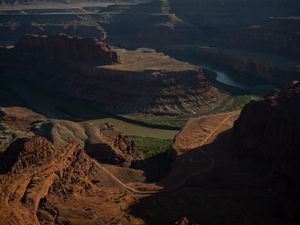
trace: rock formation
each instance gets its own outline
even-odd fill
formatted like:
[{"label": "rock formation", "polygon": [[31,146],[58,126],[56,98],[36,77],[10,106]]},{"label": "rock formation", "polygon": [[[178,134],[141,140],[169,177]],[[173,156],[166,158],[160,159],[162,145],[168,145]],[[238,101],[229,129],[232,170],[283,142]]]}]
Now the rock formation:
[{"label": "rock formation", "polygon": [[240,111],[234,111],[232,112],[222,113],[206,116],[191,118],[188,121],[181,129],[181,130],[176,136],[172,148],[175,152],[174,153],[178,156],[197,148],[200,146],[209,144],[215,135],[216,137],[216,132],[220,133],[226,130],[231,128],[234,121],[238,118]]},{"label": "rock formation", "polygon": [[[201,49],[202,53],[198,52],[205,62],[207,60],[220,64],[224,64],[239,72],[265,79],[270,82],[275,82],[281,85],[287,85],[294,80],[299,80],[300,75],[299,64],[299,51],[300,41],[299,30],[300,26],[298,14],[300,7],[299,1],[291,0],[284,1],[278,0],[256,1],[218,0],[206,1],[188,0],[184,2],[177,0],[172,0],[170,5],[175,14],[184,21],[192,25],[201,32],[201,40],[198,42],[211,48]],[[190,57],[194,58],[193,53],[196,47],[193,44],[190,48],[190,54],[186,53]],[[174,51],[174,45],[171,49]]]},{"label": "rock formation", "polygon": [[5,124],[0,123],[0,150],[1,152],[5,150],[16,137],[16,135],[6,126],[5,125]]},{"label": "rock formation", "polygon": [[38,130],[43,123],[47,121],[47,118],[28,109],[23,107],[2,107],[0,110],[0,152],[2,152],[14,141],[19,138],[30,137],[34,136],[34,130]]},{"label": "rock formation", "polygon": [[[107,111],[121,113],[141,112],[163,114],[197,113],[215,106],[223,99],[222,94],[205,79],[201,70],[195,66],[171,58],[163,54],[150,50],[127,51],[123,49],[112,50],[106,45],[90,39],[81,39],[64,36],[46,37],[27,36],[12,49],[4,49],[0,55],[2,68],[5,71],[15,71],[21,77],[58,93],[99,105]],[[112,65],[102,65],[107,63]]]},{"label": "rock formation", "polygon": [[285,89],[275,91],[263,100],[259,101],[254,101],[245,106],[234,126],[234,139],[236,143],[237,155],[242,159],[246,158],[258,163],[260,163],[272,169],[272,177],[280,177],[287,181],[292,188],[291,193],[297,193],[300,182],[299,177],[300,172],[299,161],[300,157],[299,153],[300,145],[300,125],[299,121],[300,109],[300,83],[297,83],[290,87]]},{"label": "rock formation", "polygon": [[[53,36],[62,33],[73,36],[78,36],[84,38],[95,38],[100,40],[104,40],[108,34],[104,31],[102,27],[89,24],[84,24],[80,25],[75,24],[70,24],[68,23],[70,19],[74,20],[79,19],[78,23],[80,24],[80,19],[76,18],[76,16],[67,17],[61,16],[59,23],[58,25],[55,21],[57,20],[56,14],[52,16],[47,14],[47,22],[43,23],[26,23],[23,18],[19,18],[20,22],[16,24],[4,24],[0,25],[0,30],[1,34],[0,41],[11,43],[17,43],[24,35],[28,34],[46,36]],[[34,21],[36,18],[33,16],[28,15],[28,17]]]},{"label": "rock formation", "polygon": [[[192,52],[198,56],[229,66],[237,71],[245,74],[245,76],[249,76],[253,75],[266,80],[270,82],[274,82],[282,85],[284,84],[286,85],[290,83],[295,80],[299,80],[300,76],[300,69],[298,65],[298,61],[285,58],[280,56],[270,55],[266,58],[259,53],[250,53],[232,49],[230,50],[211,47],[204,48],[200,47],[201,48],[192,49]],[[189,52],[188,48],[186,51]]]},{"label": "rock formation", "polygon": [[281,55],[293,58],[300,59],[300,35],[298,32],[300,28],[300,22],[299,18],[289,17],[272,17],[265,21],[264,23],[243,28],[233,34],[229,36],[229,41],[233,47],[243,49],[260,51],[261,52],[267,52],[273,54]]},{"label": "rock formation", "polygon": [[87,63],[95,63],[98,65],[111,64],[118,63],[119,61],[117,54],[106,44],[95,39],[89,38],[85,38],[71,37],[66,35],[60,34],[61,35],[49,36],[49,37],[33,35],[27,35],[22,38],[16,45],[14,49],[16,53],[24,57],[45,58],[48,60],[79,61]]},{"label": "rock formation", "polygon": [[[20,139],[14,142],[5,152],[1,157],[0,172],[0,224],[12,225],[25,224],[33,224],[32,225],[49,222],[53,222],[57,216],[58,218],[57,209],[53,209],[48,211],[45,207],[46,196],[53,194],[58,199],[66,198],[70,199],[76,195],[84,198],[88,192],[96,194],[101,187],[113,187],[118,188],[119,184],[103,171],[103,167],[85,154],[83,147],[77,144],[70,144],[66,147],[62,149],[57,148],[44,138],[37,137],[30,139]],[[40,208],[42,206],[43,213]]]},{"label": "rock formation", "polygon": [[106,29],[112,39],[122,43],[125,43],[136,48],[138,46],[158,48],[165,46],[172,46],[176,44],[197,43],[201,34],[195,27],[178,17],[171,9],[169,0],[153,0],[151,1],[146,1],[146,3],[133,5],[128,9],[112,18],[111,22],[111,26],[107,27]]},{"label": "rock formation", "polygon": [[104,123],[82,122],[83,123],[64,120],[51,120],[26,108],[20,107],[7,107],[0,110],[0,152],[5,151],[10,144],[19,138],[32,137],[36,135],[43,136],[52,142],[57,148],[64,148],[71,142],[78,143],[84,146],[88,154],[97,160],[102,163],[108,163],[126,167],[130,166],[131,162],[135,159],[141,158],[142,154],[135,146],[135,144],[132,139],[119,131],[110,123],[102,124]]},{"label": "rock formation", "polygon": [[125,167],[129,167],[134,159],[138,159],[142,157],[142,153],[137,149],[132,139],[116,129],[111,123],[100,124],[89,122],[82,122],[82,123],[63,120],[54,120],[43,124],[43,126],[36,130],[35,133],[44,137],[51,141],[57,147],[66,147],[71,142],[81,143],[85,148],[87,154],[102,163],[107,163]]},{"label": "rock formation", "polygon": [[299,135],[300,135],[299,115],[300,111],[300,84],[296,83],[291,87],[284,89],[275,91],[263,100],[259,101],[253,101],[247,105],[245,107],[242,111],[240,117],[235,124],[234,129],[235,137],[242,148],[240,154],[247,155],[268,160],[268,159],[272,160],[284,157],[292,157],[298,154],[300,143]]}]

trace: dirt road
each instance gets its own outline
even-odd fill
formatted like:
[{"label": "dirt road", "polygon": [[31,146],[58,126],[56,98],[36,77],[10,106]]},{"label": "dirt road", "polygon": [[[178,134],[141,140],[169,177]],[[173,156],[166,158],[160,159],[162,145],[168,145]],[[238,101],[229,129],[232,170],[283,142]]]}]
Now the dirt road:
[{"label": "dirt road", "polygon": [[200,170],[188,175],[185,177],[173,187],[167,189],[157,190],[142,191],[131,187],[124,183],[102,165],[100,164],[104,171],[108,174],[118,183],[126,189],[130,191],[135,194],[143,194],[147,195],[148,194],[163,193],[167,193],[178,189],[190,178],[198,175],[204,173],[206,173],[214,169],[216,162],[215,164],[215,159],[206,152],[204,150],[202,147],[212,138],[215,136],[225,123],[233,117],[236,115],[230,115],[224,119],[207,137],[203,140],[202,144],[198,148],[204,156],[208,157],[208,158],[210,162],[208,167]]}]

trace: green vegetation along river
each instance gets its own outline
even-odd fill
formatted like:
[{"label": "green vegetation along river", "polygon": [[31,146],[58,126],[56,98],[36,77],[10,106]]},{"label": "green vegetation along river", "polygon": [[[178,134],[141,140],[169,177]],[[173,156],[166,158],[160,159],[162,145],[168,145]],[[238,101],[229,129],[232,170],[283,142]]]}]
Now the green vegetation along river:
[{"label": "green vegetation along river", "polygon": [[150,137],[164,139],[172,139],[179,130],[172,130],[155,128],[139,125],[125,121],[121,119],[111,117],[94,107],[83,102],[74,100],[51,92],[23,80],[12,79],[12,80],[2,77],[0,82],[21,98],[26,105],[33,110],[46,116],[50,119],[59,119],[75,121],[93,121],[98,124],[101,123],[112,123],[118,129],[126,134],[131,136]]}]

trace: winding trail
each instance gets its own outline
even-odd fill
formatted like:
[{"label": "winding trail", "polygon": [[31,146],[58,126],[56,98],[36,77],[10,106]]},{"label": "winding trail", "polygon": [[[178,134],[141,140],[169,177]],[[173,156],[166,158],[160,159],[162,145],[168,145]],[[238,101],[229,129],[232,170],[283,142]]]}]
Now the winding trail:
[{"label": "winding trail", "polygon": [[143,191],[135,189],[124,183],[101,164],[99,163],[103,170],[109,175],[118,183],[126,189],[130,191],[135,194],[141,194],[146,195],[151,194],[166,193],[174,191],[178,189],[190,178],[198,175],[204,173],[206,173],[214,169],[216,164],[215,159],[206,152],[204,150],[202,147],[214,136],[216,135],[216,134],[226,122],[236,115],[235,114],[231,114],[222,121],[210,134],[206,137],[198,148],[204,156],[208,157],[208,158],[210,162],[208,167],[195,172],[185,177],[173,187],[167,189]]}]

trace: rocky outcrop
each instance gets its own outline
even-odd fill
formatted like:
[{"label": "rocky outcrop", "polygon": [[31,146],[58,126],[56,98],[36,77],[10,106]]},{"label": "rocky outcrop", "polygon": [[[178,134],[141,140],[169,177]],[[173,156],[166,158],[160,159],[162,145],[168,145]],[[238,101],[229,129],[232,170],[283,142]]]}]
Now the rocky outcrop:
[{"label": "rocky outcrop", "polygon": [[107,27],[107,31],[112,39],[119,42],[120,36],[122,40],[121,42],[136,48],[138,46],[158,48],[168,46],[172,46],[175,44],[196,43],[200,38],[201,34],[196,28],[175,15],[170,7],[169,0],[152,0],[142,4],[133,5],[127,10],[118,14],[112,18],[110,27]]},{"label": "rocky outcrop", "polygon": [[[288,0],[284,1],[280,0],[267,0],[263,1],[257,0],[247,0],[243,1],[233,0],[217,0],[203,1],[199,2],[198,0],[187,0],[183,2],[179,0],[172,0],[170,6],[180,17],[185,18],[190,22],[194,24],[198,24],[203,28],[207,25],[216,25],[218,29],[218,23],[225,25],[225,30],[231,29],[237,26],[243,26],[247,24],[254,24],[258,21],[264,20],[273,14],[273,16],[278,16],[286,14],[293,15],[297,15],[296,11],[300,9],[300,3],[296,0]],[[199,20],[203,18],[203,16],[207,20]],[[208,28],[208,32],[215,32],[210,30]],[[254,10],[256,13],[252,14]]]},{"label": "rocky outcrop", "polygon": [[59,199],[68,198],[72,198],[73,194],[78,197],[80,195],[82,199],[86,192],[93,192],[102,187],[113,187],[118,188],[120,185],[105,172],[103,172],[103,167],[85,154],[83,147],[77,144],[70,144],[61,150],[57,148],[44,138],[36,137],[30,139],[20,139],[13,143],[1,157],[0,172],[0,210],[0,224],[39,224],[57,216],[57,209],[47,212],[43,206],[44,214],[38,213],[40,207],[45,205],[46,196],[53,194]]},{"label": "rocky outcrop", "polygon": [[0,152],[4,151],[13,141],[16,137],[15,133],[4,124],[2,123],[0,123]]},{"label": "rocky outcrop", "polygon": [[[107,163],[125,167],[130,166],[132,161],[141,157],[142,155],[135,146],[135,144],[131,138],[114,128],[113,124],[108,123],[102,124],[104,123],[99,124],[91,122],[82,122],[82,123],[63,120],[55,120],[57,121],[52,121],[46,124],[40,129],[35,132],[51,140],[54,145],[60,147],[65,147],[71,142],[79,143],[85,146],[87,154],[102,163]],[[48,129],[48,133],[44,131]]]},{"label": "rocky outcrop", "polygon": [[[117,54],[107,46],[89,39],[70,38],[65,36],[45,37],[38,37],[28,36],[14,48],[3,50],[1,63],[3,71],[14,71],[19,73],[18,77],[21,77],[58,93],[99,105],[107,111],[124,114],[136,112],[163,114],[197,113],[215,106],[222,100],[223,95],[206,80],[199,68],[190,64],[178,61],[163,54],[148,50],[127,51],[123,49],[116,49]],[[121,62],[118,64],[100,66],[107,63]],[[116,54],[120,56],[115,59]]]},{"label": "rocky outcrop", "polygon": [[288,57],[300,59],[300,35],[298,32],[300,28],[300,21],[298,18],[288,17],[286,18],[271,18],[263,24],[259,25],[252,26],[244,28],[234,34],[230,36],[229,41],[233,47],[237,48],[241,48],[249,50],[254,50],[262,52],[266,52],[279,55],[284,55]]},{"label": "rocky outcrop", "polygon": [[300,83],[297,83],[290,87],[285,89],[275,91],[263,100],[259,101],[254,101],[250,103],[244,108],[234,126],[234,139],[236,143],[237,155],[241,158],[247,158],[259,164],[260,163],[271,168],[273,177],[278,176],[289,182],[289,187],[294,187],[293,191],[298,192],[294,185],[299,186],[300,182],[299,177],[300,171],[299,162],[300,156],[299,152],[300,146],[300,125],[299,121],[300,109]]},{"label": "rocky outcrop", "polygon": [[51,36],[47,37],[43,36],[29,35],[24,36],[15,46],[14,51],[18,54],[24,57],[31,57],[40,59],[41,57],[50,60],[77,61],[88,63],[95,63],[98,65],[111,64],[118,63],[119,61],[117,54],[106,44],[95,39],[87,38],[73,37],[61,34],[59,35]]},{"label": "rocky outcrop", "polygon": [[[265,57],[259,54],[253,54],[241,51],[233,50],[229,50],[214,48],[206,47],[208,48],[200,48],[192,50],[195,54],[206,59],[212,60],[219,63],[229,66],[234,69],[240,72],[245,73],[245,76],[250,76],[251,74],[269,81],[281,84],[289,84],[293,81],[300,79],[300,68],[295,60],[290,60],[286,58],[282,57],[273,56]],[[185,51],[190,51],[188,49]]]},{"label": "rocky outcrop", "polygon": [[135,146],[135,144],[132,139],[116,129],[113,124],[109,123],[85,122],[75,122],[64,120],[51,120],[26,108],[20,107],[8,107],[0,109],[0,152],[4,152],[11,143],[20,138],[31,137],[38,135],[46,138],[52,142],[57,148],[65,148],[70,142],[79,143],[85,147],[87,154],[102,163],[107,163],[125,167],[129,167],[134,159],[142,158],[142,153]]},{"label": "rocky outcrop", "polygon": [[[106,123],[99,127],[99,128],[95,126],[86,124],[82,124],[82,129],[87,130],[89,135],[84,142],[86,150],[88,155],[94,158],[98,161],[102,163],[107,163],[121,166],[125,167],[129,167],[133,160],[141,158],[142,154],[136,147],[134,141],[130,137],[125,135],[116,129],[114,127],[112,123]],[[92,134],[91,132],[96,132],[96,134]]]},{"label": "rocky outcrop", "polygon": [[35,130],[38,130],[43,123],[46,122],[47,118],[30,110],[26,108],[20,107],[2,107],[0,110],[0,152],[5,151],[8,146],[14,141],[19,138],[30,137],[34,136]]},{"label": "rocky outcrop", "polygon": [[285,155],[298,154],[297,151],[300,145],[299,139],[300,133],[300,127],[298,122],[300,110],[300,84],[298,83],[289,88],[275,91],[263,100],[259,101],[254,101],[248,104],[243,110],[240,117],[234,127],[235,134],[243,149],[249,149],[249,151],[243,151],[242,154],[256,154],[252,151],[256,151],[258,158],[261,152],[261,158],[277,158]]},{"label": "rocky outcrop", "polygon": [[[127,225],[131,224],[137,220],[123,209],[133,202],[129,199],[130,193],[124,190],[125,184],[144,180],[141,172],[130,169],[99,164],[97,161],[89,157],[85,152],[82,145],[74,143],[69,144],[63,148],[59,148],[50,143],[47,139],[39,137],[32,137],[34,138],[19,139],[12,143],[5,153],[0,155],[0,225],[26,225],[55,224],[100,224],[110,224],[114,221]],[[142,221],[137,224],[144,224]]]},{"label": "rocky outcrop", "polygon": [[[199,71],[194,70],[180,71],[145,71],[141,72],[133,71],[128,71],[108,70],[107,69],[90,71],[90,78],[84,80],[84,85],[79,86],[80,79],[73,81],[78,88],[76,92],[70,93],[75,97],[79,97],[85,100],[104,104],[105,109],[109,111],[121,113],[143,112],[144,113],[167,114],[192,113],[198,112],[210,105],[214,105],[221,99],[220,93],[214,88],[210,84]],[[102,79],[93,79],[96,77],[102,77]]]},{"label": "rocky outcrop", "polygon": [[240,111],[234,111],[232,112],[222,113],[206,116],[191,118],[188,121],[181,129],[181,130],[176,136],[173,144],[172,149],[177,156],[189,152],[202,146],[210,143],[217,134],[225,131],[230,129],[235,121],[239,115]]},{"label": "rocky outcrop", "polygon": [[[6,43],[11,43],[13,44],[18,42],[24,35],[29,34],[45,36],[53,36],[62,33],[72,36],[78,36],[84,38],[93,38],[101,40],[104,40],[107,36],[106,32],[100,27],[87,24],[77,25],[68,24],[64,24],[64,19],[67,19],[62,16],[61,20],[61,24],[51,24],[52,20],[55,20],[55,18],[50,16],[45,24],[27,23],[8,24],[4,24],[0,25],[0,30],[1,34],[0,41]],[[35,20],[35,16],[27,15],[27,19]],[[76,17],[70,19],[76,19]]]},{"label": "rocky outcrop", "polygon": [[297,155],[299,155],[300,139],[300,126],[299,122],[300,108],[300,83],[298,83],[289,88],[275,91],[263,100],[259,101],[254,101],[250,103],[243,109],[240,117],[235,124],[234,129],[235,138],[237,139],[239,144],[242,148],[240,154],[247,155],[259,158],[272,160],[284,157],[292,158]]}]

